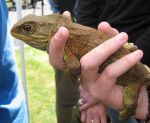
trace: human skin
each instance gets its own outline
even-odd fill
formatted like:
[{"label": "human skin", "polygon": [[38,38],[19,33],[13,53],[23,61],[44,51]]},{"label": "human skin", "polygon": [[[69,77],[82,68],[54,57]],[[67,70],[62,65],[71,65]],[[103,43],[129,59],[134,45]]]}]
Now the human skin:
[{"label": "human skin", "polygon": [[[117,110],[120,110],[124,108],[122,91],[122,87],[119,86],[115,84],[116,80],[116,79],[121,75],[117,73],[120,73],[122,74],[135,64],[142,58],[143,53],[139,50],[132,53],[120,59],[116,62],[110,65],[102,72],[103,76],[99,77],[97,77],[97,73],[93,69],[97,70],[99,65],[101,64],[101,62],[105,61],[108,56],[111,55],[117,50],[123,46],[123,45],[127,40],[128,39],[127,34],[123,33],[119,33],[113,38],[107,41],[106,42],[106,43],[99,46],[94,49],[81,58],[81,70],[82,84],[84,88],[84,86],[85,80],[89,85],[93,85],[92,88],[88,88],[94,97],[95,97],[100,101],[107,105],[112,107]],[[61,27],[51,40],[51,42],[49,48],[49,52],[50,62],[55,68],[60,69],[64,69],[64,64],[63,57],[64,47],[69,35],[68,31],[65,27]],[[148,105],[147,99],[148,101],[147,94],[145,87],[142,87],[141,91],[140,92],[139,101],[136,112],[136,118],[144,119],[148,113],[147,109]],[[103,95],[103,93],[100,94],[100,96],[96,95],[96,93],[100,93],[98,90],[102,90],[100,91],[103,92],[107,92],[107,95]],[[100,52],[106,52],[106,55],[102,55],[101,57],[98,57]],[[104,29],[108,31],[114,29],[109,26],[108,27]],[[117,97],[117,103],[116,100],[109,97],[115,97],[113,96]],[[122,65],[125,67],[118,67],[118,65]],[[129,64],[126,64],[127,59],[129,62],[130,60]],[[96,80],[95,82],[96,78],[100,78],[97,81]],[[102,23],[101,25],[105,24],[106,26],[106,23]],[[91,60],[95,61],[97,62],[91,62]],[[105,82],[107,84],[101,84]],[[112,81],[107,81],[110,79]],[[102,59],[97,59],[97,58],[101,58]],[[110,47],[108,47],[108,43]],[[107,90],[111,90],[110,92]],[[90,73],[90,78],[89,76]],[[116,77],[111,77],[114,76]],[[104,86],[99,86],[102,85]],[[102,89],[99,88],[101,87]],[[121,95],[116,95],[119,94]],[[112,103],[107,103],[110,102]]]},{"label": "human skin", "polygon": [[[100,74],[96,73],[100,65],[111,55],[119,48],[128,40],[128,36],[124,33],[123,33],[118,34],[118,35],[99,46],[88,53],[83,57],[81,59],[81,70],[82,68],[81,75],[81,80],[82,86],[86,85],[86,89],[88,86],[88,89],[93,96],[102,102],[106,105],[112,107],[117,110],[121,110],[124,108],[123,97],[123,87],[119,85],[116,84],[116,82],[117,78],[127,71],[127,70],[133,66],[141,59],[143,55],[142,51],[138,50],[130,54],[125,56],[117,61],[107,66],[104,71]],[[141,119],[145,119],[145,117],[148,113],[148,99],[147,92],[145,87],[142,87],[140,91],[141,93],[139,96],[138,104],[135,117]],[[142,113],[138,112],[141,110]]]}]

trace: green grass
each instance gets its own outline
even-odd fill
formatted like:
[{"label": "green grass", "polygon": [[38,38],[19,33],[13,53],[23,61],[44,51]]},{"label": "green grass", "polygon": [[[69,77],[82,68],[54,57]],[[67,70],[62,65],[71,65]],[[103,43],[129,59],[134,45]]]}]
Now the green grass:
[{"label": "green grass", "polygon": [[[28,48],[25,48],[25,53],[26,71],[27,79],[28,97],[29,107],[30,115],[30,119],[31,123],[56,123],[55,101],[55,88],[54,71],[48,60],[48,56],[46,52],[43,52],[30,47],[26,47]],[[18,65],[19,70],[20,68],[20,54],[18,50],[16,50],[16,57]]]}]

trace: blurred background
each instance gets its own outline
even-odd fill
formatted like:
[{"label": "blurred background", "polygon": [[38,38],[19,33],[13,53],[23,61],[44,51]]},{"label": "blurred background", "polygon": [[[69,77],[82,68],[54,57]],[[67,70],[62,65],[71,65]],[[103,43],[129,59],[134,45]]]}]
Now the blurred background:
[{"label": "blurred background", "polygon": [[[30,46],[24,44],[20,47],[20,41],[13,39],[16,58],[18,65],[18,69],[20,74],[20,78],[23,82],[24,88],[26,92],[26,96],[28,100],[28,105],[30,117],[30,122],[33,123],[56,123],[55,101],[55,87],[54,72],[52,66],[50,66],[47,53],[30,47]],[[17,0],[6,0],[9,11],[10,21],[10,27],[12,27],[14,23],[18,21],[18,16],[22,17],[28,14],[33,14],[41,16],[42,15],[46,15],[52,13],[50,7],[51,7],[48,2],[48,0],[21,0],[20,8],[19,13],[16,7],[17,3],[18,5]],[[22,66],[24,66],[26,70],[22,70]],[[24,61],[24,63],[22,63],[22,62],[22,57]]]}]

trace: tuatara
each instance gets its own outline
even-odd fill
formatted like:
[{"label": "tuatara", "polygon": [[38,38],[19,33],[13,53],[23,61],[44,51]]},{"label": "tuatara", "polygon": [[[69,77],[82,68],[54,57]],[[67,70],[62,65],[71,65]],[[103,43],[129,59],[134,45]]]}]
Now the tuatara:
[{"label": "tuatara", "polygon": [[[75,23],[74,24],[71,20],[64,16],[59,14],[53,14],[51,15],[42,16],[28,15],[23,18],[18,22],[14,25],[11,31],[12,36],[21,40],[22,40],[31,46],[38,49],[43,50],[47,52],[50,39],[57,31],[61,26],[62,26],[66,27],[69,31],[69,38],[65,46],[65,50],[64,61],[66,66],[65,68],[65,72],[69,73],[72,77],[74,81],[77,81],[78,77],[80,73],[80,58],[95,47],[101,44],[105,41],[111,38],[112,38],[112,36],[92,28],[88,27]],[[150,75],[149,68],[145,65],[139,62],[127,72],[119,78],[118,77],[117,83],[123,86],[124,86],[124,99],[125,109],[120,112],[120,116],[123,120],[127,119],[131,116],[134,115],[138,97],[140,85],[149,85],[150,83]],[[109,64],[115,61],[125,55],[137,49],[133,44],[128,43],[113,55],[105,62],[99,68],[99,72],[103,71],[104,68]]]}]

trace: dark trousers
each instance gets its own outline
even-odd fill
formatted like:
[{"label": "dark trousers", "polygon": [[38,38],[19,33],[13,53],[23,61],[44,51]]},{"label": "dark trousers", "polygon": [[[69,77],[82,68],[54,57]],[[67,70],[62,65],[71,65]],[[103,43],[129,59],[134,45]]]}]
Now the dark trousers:
[{"label": "dark trousers", "polygon": [[79,98],[79,95],[78,86],[72,82],[68,76],[62,71],[58,70],[55,70],[56,87],[56,107],[57,119],[58,123],[70,123],[72,122],[72,118],[73,106],[75,106],[76,105]]}]

